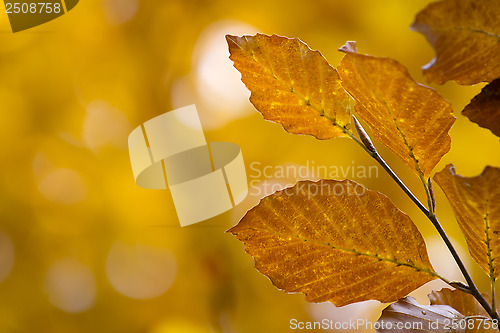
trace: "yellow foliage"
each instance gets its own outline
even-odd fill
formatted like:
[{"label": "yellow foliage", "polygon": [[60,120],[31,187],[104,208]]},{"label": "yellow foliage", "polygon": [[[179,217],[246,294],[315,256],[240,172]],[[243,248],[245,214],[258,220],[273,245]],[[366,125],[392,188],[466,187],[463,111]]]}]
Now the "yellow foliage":
[{"label": "yellow foliage", "polygon": [[[242,245],[223,232],[233,225],[262,197],[253,186],[249,197],[239,208],[196,226],[180,229],[169,192],[143,190],[134,184],[127,148],[127,134],[139,124],[175,108],[196,103],[208,141],[232,141],[241,146],[250,179],[260,184],[265,179],[251,170],[250,163],[259,162],[262,166],[305,165],[313,160],[316,166],[375,166],[369,157],[347,140],[320,141],[288,134],[263,121],[250,103],[245,88],[230,61],[224,36],[263,33],[297,37],[321,52],[330,63],[338,64],[342,56],[336,49],[347,40],[356,39],[366,53],[395,58],[407,67],[417,82],[423,82],[420,67],[433,54],[423,37],[407,28],[424,5],[422,0],[341,1],[229,0],[199,1],[83,0],[68,13],[48,23],[13,34],[6,14],[0,12],[0,295],[0,332],[221,332],[286,332],[290,319],[307,320],[318,317],[318,310],[307,305],[302,295],[284,295],[258,274],[253,274],[251,258],[242,251]],[[487,164],[500,166],[499,139],[461,116],[450,132],[453,147],[436,168],[452,161],[466,175],[477,174]],[[381,171],[378,177],[354,179],[383,192],[408,214],[417,212]],[[453,105],[456,115],[482,88],[449,84],[437,88]],[[410,186],[418,187],[420,182],[402,171]],[[295,183],[297,178],[273,179],[274,184]],[[451,220],[453,212],[443,204],[439,212]],[[398,158],[388,158],[388,162],[404,170]],[[147,295],[148,290],[157,297],[137,299],[129,296]],[[379,307],[375,306],[361,315],[371,316]],[[431,227],[421,227],[422,235],[429,236]],[[415,224],[423,226],[423,216],[416,215]]]}]

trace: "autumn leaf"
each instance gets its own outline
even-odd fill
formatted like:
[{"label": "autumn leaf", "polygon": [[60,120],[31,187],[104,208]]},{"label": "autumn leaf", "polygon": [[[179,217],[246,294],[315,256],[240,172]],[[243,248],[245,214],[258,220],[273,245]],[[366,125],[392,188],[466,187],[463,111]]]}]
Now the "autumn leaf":
[{"label": "autumn leaf", "polygon": [[477,333],[498,332],[495,328],[494,322],[489,318],[484,310],[474,298],[473,296],[462,291],[443,288],[441,291],[434,291],[428,295],[431,305],[421,305],[413,298],[408,296],[390,305],[384,309],[380,318],[377,323],[382,328],[375,330],[379,333],[399,332],[404,333],[408,332],[437,333],[463,333],[461,332]]},{"label": "autumn leaf", "polygon": [[471,102],[466,106],[462,112],[462,114],[468,117],[473,122],[484,128],[490,129],[493,134],[500,137],[500,79],[496,79],[482,89],[481,93],[474,97]]},{"label": "autumn leaf", "polygon": [[413,170],[418,174],[427,178],[442,156],[449,151],[451,139],[448,132],[455,120],[451,105],[445,100],[433,89],[420,85],[413,80],[404,66],[392,59],[372,56],[357,53],[353,43],[349,43],[340,49],[346,53],[338,69],[344,87],[356,102],[355,111],[373,129],[373,136],[397,155]]},{"label": "autumn leaf", "polygon": [[487,313],[484,309],[471,294],[466,293],[459,290],[453,290],[446,288],[444,288],[439,291],[433,291],[428,295],[431,305],[448,305],[455,309],[461,314],[465,316],[474,316],[478,315],[488,317]]},{"label": "autumn leaf", "polygon": [[375,329],[377,333],[394,333],[419,332],[423,333],[436,332],[442,332],[440,333],[451,332],[448,326],[453,321],[457,321],[463,317],[460,313],[451,307],[446,305],[420,305],[413,297],[407,296],[392,304],[383,310],[380,318],[377,322],[379,328]]},{"label": "autumn leaf", "polygon": [[261,112],[264,118],[281,124],[288,132],[296,134],[309,134],[319,139],[327,139],[346,135],[343,130],[350,123],[349,102],[349,97],[340,84],[340,79],[335,69],[330,66],[320,52],[311,50],[308,46],[297,38],[291,39],[275,35],[271,36],[257,34],[253,36],[226,36],[230,53],[230,58],[234,63],[235,68],[241,73],[242,80],[251,93],[250,100],[257,110]]},{"label": "autumn leaf", "polygon": [[255,260],[255,267],[263,274],[269,277],[275,286],[288,292],[303,292],[309,302],[330,301],[337,306],[373,299],[383,302],[392,302],[406,295],[428,281],[439,277],[430,264],[423,238],[410,218],[395,207],[387,197],[375,191],[371,191],[352,181],[321,180],[317,182],[305,181],[298,182],[295,186],[266,197],[255,207],[248,212],[238,224],[229,231],[245,244],[245,249]]},{"label": "autumn leaf", "polygon": [[491,277],[496,278],[500,271],[500,189],[500,168],[486,167],[481,175],[474,177],[464,177],[456,174],[453,165],[449,164],[433,177],[447,197],[453,209],[460,227],[466,239],[471,256],[483,269]]},{"label": "autumn leaf", "polygon": [[482,82],[490,82],[500,77],[500,2],[496,0],[445,0],[431,3],[416,16],[412,29],[425,35],[428,41],[434,48],[437,56],[428,64],[423,67],[424,73],[429,81],[442,84],[449,80],[453,80],[460,84],[470,85]]}]

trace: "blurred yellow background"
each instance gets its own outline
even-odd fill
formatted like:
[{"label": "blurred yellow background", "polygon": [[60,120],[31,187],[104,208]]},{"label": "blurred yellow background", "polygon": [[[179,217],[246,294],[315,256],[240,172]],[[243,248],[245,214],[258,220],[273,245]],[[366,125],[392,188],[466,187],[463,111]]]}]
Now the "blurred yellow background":
[{"label": "blurred yellow background", "polygon": [[[237,209],[193,226],[180,228],[169,191],[144,190],[134,184],[127,148],[127,137],[131,130],[145,121],[170,110],[195,103],[208,141],[229,141],[240,145],[250,180],[264,181],[248,168],[253,161],[268,166],[315,164],[328,166],[375,165],[357,145],[345,139],[318,141],[311,137],[290,135],[278,125],[265,121],[248,101],[248,94],[229,60],[224,35],[263,33],[299,37],[312,48],[319,50],[336,67],[343,55],[336,50],[348,40],[357,40],[359,52],[395,58],[406,66],[417,82],[425,83],[420,67],[431,60],[434,51],[421,35],[408,29],[415,15],[428,1],[413,0],[285,1],[193,0],[189,1],[85,0],[60,18],[30,30],[12,34],[6,14],[0,14],[0,318],[0,332],[138,332],[157,333],[186,332],[288,332],[290,319],[306,320],[366,318],[374,322],[384,306],[374,301],[335,310],[332,304],[307,304],[302,295],[288,295],[276,288],[253,268],[253,261],[234,237],[224,232],[263,196],[250,189],[251,194]],[[467,87],[449,83],[433,87],[452,103],[458,120],[451,131],[452,149],[434,171],[453,161],[458,173],[469,176],[478,175],[486,165],[500,166],[499,139],[460,115],[460,111],[483,86]],[[451,279],[462,279],[429,223],[381,169],[377,178],[355,179],[390,196],[399,207],[411,216],[426,238],[431,259],[440,273]],[[447,201],[437,188],[437,214],[465,256],[467,251]],[[379,148],[386,159],[423,200],[419,180],[385,149]],[[487,290],[488,280],[475,263],[469,263],[483,290]],[[443,286],[433,282],[414,294],[423,303],[428,290]],[[279,179],[276,184],[294,183],[296,179]]]}]

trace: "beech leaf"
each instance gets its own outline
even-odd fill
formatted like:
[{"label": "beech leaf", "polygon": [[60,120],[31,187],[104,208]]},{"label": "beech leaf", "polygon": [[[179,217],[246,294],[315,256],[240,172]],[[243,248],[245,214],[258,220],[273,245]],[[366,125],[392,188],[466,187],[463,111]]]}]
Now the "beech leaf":
[{"label": "beech leaf", "polygon": [[456,174],[453,165],[449,164],[441,171],[435,175],[434,179],[442,189],[449,201],[457,218],[458,223],[465,237],[471,256],[483,269],[489,276],[496,278],[500,271],[500,186],[500,168],[487,166],[481,175],[474,177],[464,177]]},{"label": "beech leaf", "polygon": [[377,322],[379,328],[375,331],[379,333],[403,333],[408,332],[418,333],[441,332],[439,333],[457,332],[450,330],[449,325],[453,322],[458,322],[463,316],[457,311],[451,307],[446,305],[420,305],[413,297],[407,296],[392,304],[383,310],[380,318]]},{"label": "beech leaf", "polygon": [[434,48],[437,56],[429,63],[423,67],[424,73],[429,81],[442,84],[449,80],[453,80],[460,84],[470,85],[482,82],[490,82],[500,76],[500,24],[500,2],[496,0],[445,0],[431,3],[416,16],[412,29],[425,35],[428,41]]},{"label": "beech leaf", "polygon": [[418,174],[427,178],[442,156],[449,151],[451,139],[448,132],[455,120],[451,105],[441,97],[439,93],[432,89],[418,84],[412,79],[405,67],[393,59],[359,54],[351,45],[340,49],[346,53],[338,69],[344,87],[356,102],[355,111],[373,129],[373,136],[397,155],[413,170]]},{"label": "beech leaf", "polygon": [[439,291],[433,291],[428,295],[431,305],[449,305],[460,313],[465,316],[474,316],[478,315],[488,317],[487,313],[484,309],[471,294],[466,293],[459,290],[453,290],[446,288],[444,288]]},{"label": "beech leaf", "polygon": [[303,292],[309,302],[320,302],[329,301],[338,306],[371,299],[386,302],[395,301],[429,281],[439,277],[429,261],[423,238],[410,218],[394,206],[389,198],[378,192],[368,190],[353,181],[321,180],[317,182],[300,181],[296,185],[266,197],[245,215],[239,223],[228,231],[244,243],[246,251],[254,258],[256,268],[270,279],[275,286],[288,292]]},{"label": "beech leaf", "polygon": [[441,291],[434,291],[428,295],[431,305],[421,305],[413,298],[408,296],[391,305],[384,309],[380,318],[377,323],[380,328],[376,330],[379,333],[400,332],[427,333],[431,332],[452,333],[480,333],[498,332],[495,328],[499,326],[490,319],[484,310],[474,298],[473,296],[462,291],[443,288]]},{"label": "beech leaf", "polygon": [[251,93],[250,100],[257,110],[261,112],[265,119],[279,123],[290,133],[299,134],[308,134],[320,139],[327,139],[347,135],[343,132],[350,121],[349,103],[351,99],[341,86],[340,79],[336,71],[318,51],[313,51],[304,43],[297,38],[292,39],[275,35],[269,36],[260,34],[253,36],[226,36],[230,53],[230,59],[234,62],[234,66],[241,74],[241,79]]},{"label": "beech leaf", "polygon": [[481,93],[474,97],[468,105],[464,109],[462,112],[463,115],[469,118],[469,120],[484,128],[491,130],[491,132],[497,136],[500,136],[500,79],[496,79],[482,89]]}]

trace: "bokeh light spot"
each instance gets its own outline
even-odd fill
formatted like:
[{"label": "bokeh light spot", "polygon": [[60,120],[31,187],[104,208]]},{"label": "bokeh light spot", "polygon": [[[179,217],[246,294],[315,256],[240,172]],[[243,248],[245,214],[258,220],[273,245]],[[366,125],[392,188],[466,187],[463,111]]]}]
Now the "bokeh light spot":
[{"label": "bokeh light spot", "polygon": [[250,92],[245,87],[240,79],[240,75],[229,58],[227,43],[225,39],[226,34],[238,35],[255,33],[258,29],[243,22],[235,20],[222,20],[212,24],[205,29],[200,36],[195,46],[192,62],[194,71],[188,75],[180,78],[173,83],[171,94],[173,107],[177,108],[191,104],[196,104],[200,112],[200,116],[204,128],[209,129],[219,128],[232,120],[249,115],[253,110],[249,103]]},{"label": "bokeh light spot", "polygon": [[75,170],[63,168],[59,168],[50,172],[41,179],[38,185],[38,189],[43,196],[49,200],[56,203],[68,205],[77,203],[83,201],[87,195],[87,187],[81,175]]},{"label": "bokeh light spot", "polygon": [[96,296],[96,283],[95,278],[90,268],[86,265],[70,258],[67,258],[54,262],[48,270],[45,277],[45,290],[49,296],[50,302],[55,306],[64,311],[72,313],[77,313],[85,311],[89,309],[94,305]]},{"label": "bokeh light spot", "polygon": [[138,10],[139,4],[139,0],[105,0],[104,5],[105,13],[109,23],[113,25],[119,25],[127,22],[134,18]]},{"label": "bokeh light spot", "polygon": [[175,278],[177,269],[175,257],[171,252],[165,249],[139,244],[135,246],[131,246],[118,242],[110,249],[106,263],[106,271],[108,279],[115,290],[124,295],[136,299],[148,299],[156,297],[164,293],[171,285]]},{"label": "bokeh light spot", "polygon": [[97,152],[100,147],[107,146],[111,146],[124,149],[128,148],[126,144],[128,135],[131,130],[131,126],[125,114],[119,110],[110,106],[108,103],[100,100],[95,100],[88,105],[86,109],[87,112],[83,124],[82,136],[85,143],[92,151]]}]

